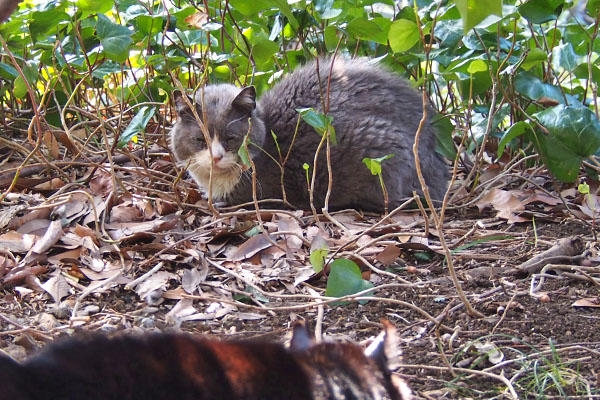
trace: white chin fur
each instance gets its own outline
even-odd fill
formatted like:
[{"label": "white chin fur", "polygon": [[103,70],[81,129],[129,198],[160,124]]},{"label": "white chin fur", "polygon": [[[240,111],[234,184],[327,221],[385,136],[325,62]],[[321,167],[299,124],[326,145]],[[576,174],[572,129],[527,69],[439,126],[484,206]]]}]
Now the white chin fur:
[{"label": "white chin fur", "polygon": [[[218,167],[213,168],[212,181],[212,199],[221,199],[231,192],[239,181],[241,173],[241,169],[237,162],[237,156],[230,152],[226,152],[218,163]],[[208,196],[209,190],[210,173],[211,165],[209,150],[202,150],[194,156],[188,168],[191,175],[194,179],[205,191]]]}]

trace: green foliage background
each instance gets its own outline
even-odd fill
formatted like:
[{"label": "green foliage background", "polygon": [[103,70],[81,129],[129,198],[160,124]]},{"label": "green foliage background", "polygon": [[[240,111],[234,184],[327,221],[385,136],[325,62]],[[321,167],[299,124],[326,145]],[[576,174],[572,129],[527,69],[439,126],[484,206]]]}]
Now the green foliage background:
[{"label": "green foliage background", "polygon": [[[205,83],[224,82],[256,86],[259,93],[269,88],[283,73],[320,54],[372,57],[426,90],[439,115],[435,121],[441,133],[439,151],[454,159],[458,147],[479,161],[485,151],[492,158],[539,152],[543,161],[558,179],[569,182],[579,177],[581,161],[597,153],[600,142],[597,93],[599,43],[597,39],[600,2],[575,3],[558,0],[475,0],[395,2],[390,0],[282,0],[172,1],[35,1],[27,0],[0,29],[2,56],[0,63],[0,100],[4,119],[11,128],[25,129],[34,107],[41,111],[43,129],[83,130],[87,134],[74,140],[101,142],[99,130],[85,124],[90,115],[102,118],[115,143],[128,121],[139,111],[135,129],[141,132],[151,118],[160,128],[170,124],[158,113],[150,113],[148,107],[159,107],[167,102],[169,93],[177,87],[193,89]],[[130,127],[125,142],[133,135]]]}]

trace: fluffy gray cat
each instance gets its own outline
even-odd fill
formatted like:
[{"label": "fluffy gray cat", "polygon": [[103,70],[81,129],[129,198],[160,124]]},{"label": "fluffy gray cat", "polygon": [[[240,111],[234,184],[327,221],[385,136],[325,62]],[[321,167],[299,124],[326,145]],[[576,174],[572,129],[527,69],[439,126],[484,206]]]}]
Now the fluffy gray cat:
[{"label": "fluffy gray cat", "polygon": [[[250,171],[244,171],[237,152],[246,133],[250,131],[249,153],[256,167],[257,181],[257,198],[262,199],[282,199],[281,171],[274,159],[280,161],[294,145],[285,165],[284,184],[288,202],[296,207],[306,209],[311,206],[304,163],[309,163],[312,172],[314,156],[321,138],[314,128],[302,121],[293,141],[299,115],[297,109],[312,107],[322,114],[324,103],[332,120],[338,144],[331,147],[332,187],[329,209],[356,208],[371,211],[384,211],[383,191],[377,176],[373,176],[363,162],[363,158],[376,158],[391,154],[396,155],[382,163],[382,177],[389,196],[389,207],[394,208],[421,188],[417,177],[412,149],[415,133],[422,115],[422,97],[404,79],[363,59],[336,59],[322,58],[298,68],[285,77],[257,101],[254,87],[239,88],[229,84],[209,85],[196,93],[196,107],[210,135],[214,168],[212,174],[212,197],[230,204],[238,204],[252,201],[252,184]],[[192,176],[208,193],[211,159],[202,131],[186,101],[179,92],[174,92],[178,119],[171,133],[172,150],[180,165],[187,165]],[[421,135],[419,151],[422,171],[433,199],[442,200],[447,187],[448,171],[443,159],[435,150],[435,131],[428,122]],[[318,159],[313,201],[318,210],[323,206],[329,180],[324,145]],[[270,132],[277,136],[277,143]]]}]

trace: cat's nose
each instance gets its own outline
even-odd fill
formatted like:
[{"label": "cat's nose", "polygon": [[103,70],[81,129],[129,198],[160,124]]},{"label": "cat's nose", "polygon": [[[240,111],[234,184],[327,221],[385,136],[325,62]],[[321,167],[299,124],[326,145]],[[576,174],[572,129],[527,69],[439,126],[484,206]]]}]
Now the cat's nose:
[{"label": "cat's nose", "polygon": [[223,158],[222,155],[215,155],[217,154],[213,155],[213,159],[215,164],[217,163]]}]

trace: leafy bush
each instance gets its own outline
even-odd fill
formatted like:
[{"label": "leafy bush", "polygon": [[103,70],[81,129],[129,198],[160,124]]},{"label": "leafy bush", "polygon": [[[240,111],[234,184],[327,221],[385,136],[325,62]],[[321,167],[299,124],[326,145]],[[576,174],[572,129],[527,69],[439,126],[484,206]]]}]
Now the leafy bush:
[{"label": "leafy bush", "polygon": [[[101,134],[84,124],[88,112],[103,118],[113,136],[122,130],[122,115],[130,117],[137,107],[162,105],[176,87],[195,88],[204,83],[224,81],[255,85],[260,94],[284,73],[317,54],[334,53],[375,58],[425,89],[440,114],[436,121],[441,133],[439,151],[454,159],[458,142],[469,155],[473,155],[478,167],[485,150],[491,158],[509,159],[513,154],[538,152],[550,171],[563,182],[576,180],[583,160],[597,153],[600,143],[597,92],[600,70],[597,65],[600,44],[597,38],[600,1],[572,3],[559,0],[416,1],[416,6],[403,7],[391,0],[311,0],[292,1],[282,0],[176,1],[166,9],[164,2],[64,0],[22,3],[11,19],[0,27],[0,33],[5,43],[0,64],[2,115],[22,129],[24,122],[20,119],[39,107],[47,124],[67,130],[80,124],[89,136]],[[136,124],[151,119],[164,122],[144,108]]]}]

